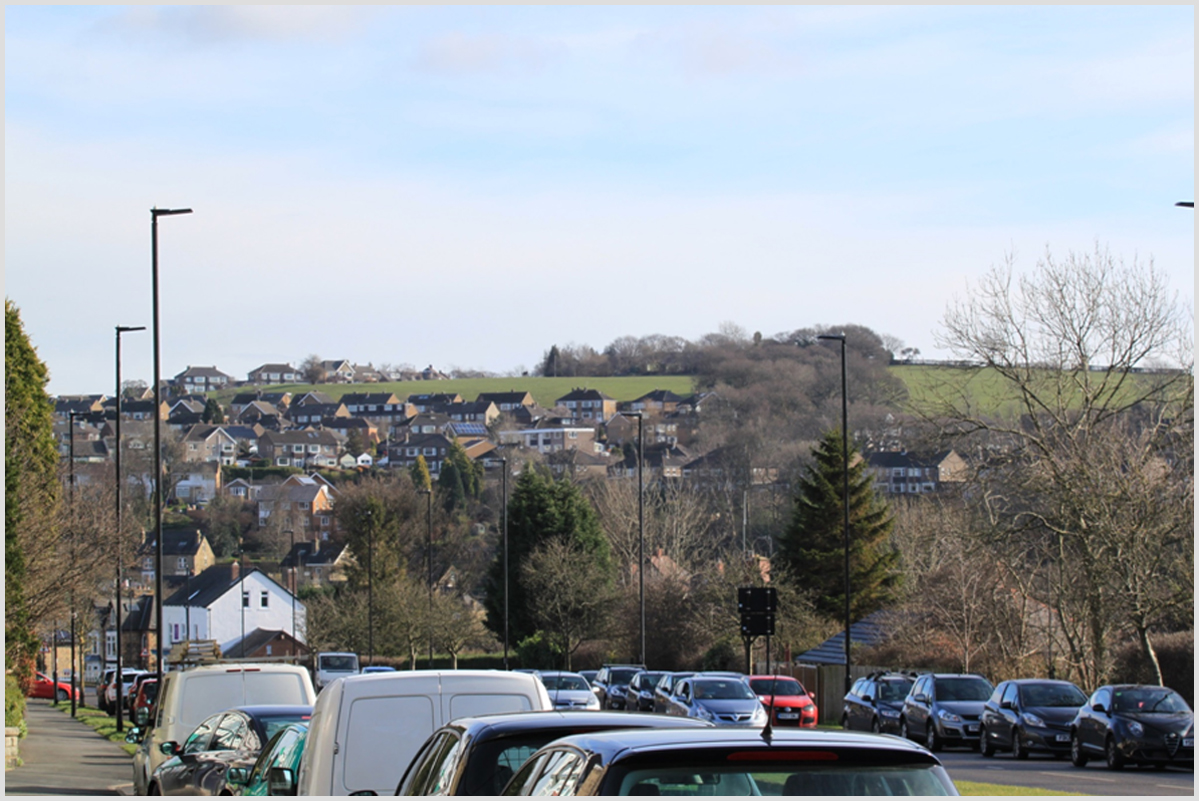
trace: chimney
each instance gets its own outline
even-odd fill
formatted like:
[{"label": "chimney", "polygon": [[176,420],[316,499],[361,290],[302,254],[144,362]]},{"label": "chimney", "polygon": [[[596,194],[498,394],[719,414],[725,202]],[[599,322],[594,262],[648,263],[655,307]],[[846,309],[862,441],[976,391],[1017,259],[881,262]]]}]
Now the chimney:
[{"label": "chimney", "polygon": [[235,561],[231,565],[231,581],[238,581],[240,578],[240,567],[239,563]]}]

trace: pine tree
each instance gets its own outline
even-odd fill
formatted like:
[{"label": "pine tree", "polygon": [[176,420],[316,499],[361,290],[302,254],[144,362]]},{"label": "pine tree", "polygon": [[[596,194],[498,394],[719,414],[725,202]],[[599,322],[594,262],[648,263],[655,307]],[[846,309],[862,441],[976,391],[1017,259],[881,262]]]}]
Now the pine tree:
[{"label": "pine tree", "polygon": [[480,472],[481,468],[468,455],[455,436],[447,452],[447,461],[452,462],[456,469],[461,482],[462,488],[467,498],[478,498],[481,490]]},{"label": "pine tree", "polygon": [[[843,451],[841,431],[829,431],[813,451],[814,464],[808,466],[800,480],[791,522],[779,542],[779,556],[801,589],[810,592],[817,613],[838,620],[844,615],[845,590],[844,571],[845,546],[844,525]],[[857,620],[885,606],[895,598],[902,579],[898,564],[898,554],[888,540],[894,521],[886,504],[876,494],[865,462],[851,442],[849,451],[850,567],[850,617]]]},{"label": "pine tree", "polygon": [[423,455],[418,455],[415,462],[410,466],[409,470],[413,483],[418,490],[431,490],[432,486],[432,482],[431,475]]},{"label": "pine tree", "polygon": [[441,501],[447,513],[451,513],[465,505],[466,496],[461,475],[457,467],[453,461],[448,459],[443,462],[441,471],[438,480],[438,488]]},{"label": "pine tree", "polygon": [[219,425],[226,423],[224,413],[218,401],[211,397],[207,399],[204,411],[202,415],[202,422]]},{"label": "pine tree", "polygon": [[[557,481],[526,465],[516,483],[509,501],[508,518],[509,544],[509,642],[514,644],[536,633],[537,627],[521,577],[522,564],[539,546],[555,538],[563,540],[588,553],[599,569],[610,576],[613,570],[610,549],[593,507],[577,486],[567,481]],[[486,593],[487,627],[502,639],[504,628],[504,594],[503,551],[500,547],[486,577]]]}]

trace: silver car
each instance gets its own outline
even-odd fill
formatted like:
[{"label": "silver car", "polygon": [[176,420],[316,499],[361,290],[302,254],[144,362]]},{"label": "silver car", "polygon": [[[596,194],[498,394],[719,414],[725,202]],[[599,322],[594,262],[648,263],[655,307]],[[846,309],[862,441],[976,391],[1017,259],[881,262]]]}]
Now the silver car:
[{"label": "silver car", "polygon": [[718,726],[763,727],[767,721],[766,710],[747,682],[740,678],[697,675],[680,682],[667,714],[694,718],[709,721]]},{"label": "silver car", "polygon": [[577,673],[561,671],[539,671],[537,675],[543,683],[556,710],[600,710],[600,701],[585,678]]}]

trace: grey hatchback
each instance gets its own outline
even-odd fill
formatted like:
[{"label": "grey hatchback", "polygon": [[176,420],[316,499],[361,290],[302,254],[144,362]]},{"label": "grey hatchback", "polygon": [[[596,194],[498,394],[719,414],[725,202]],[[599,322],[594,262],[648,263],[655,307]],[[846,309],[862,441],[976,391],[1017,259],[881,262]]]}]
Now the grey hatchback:
[{"label": "grey hatchback", "polygon": [[938,751],[944,746],[960,746],[979,747],[981,719],[984,705],[995,689],[987,679],[977,674],[930,674],[919,675],[904,701],[899,720],[900,736],[910,739],[922,740],[930,751]]}]

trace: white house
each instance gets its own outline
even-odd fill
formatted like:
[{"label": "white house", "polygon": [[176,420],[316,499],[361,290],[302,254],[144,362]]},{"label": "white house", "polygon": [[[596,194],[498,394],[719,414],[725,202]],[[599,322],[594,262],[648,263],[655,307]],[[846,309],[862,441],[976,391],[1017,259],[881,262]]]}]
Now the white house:
[{"label": "white house", "polygon": [[[229,565],[214,565],[193,578],[163,602],[164,647],[168,649],[175,643],[187,640],[215,640],[222,652],[226,652],[243,638],[258,629],[293,632],[293,596],[284,587],[256,568],[249,568],[242,578],[237,562]],[[306,612],[304,604],[297,600],[294,605],[295,615],[294,637],[301,642],[305,642]]]}]

